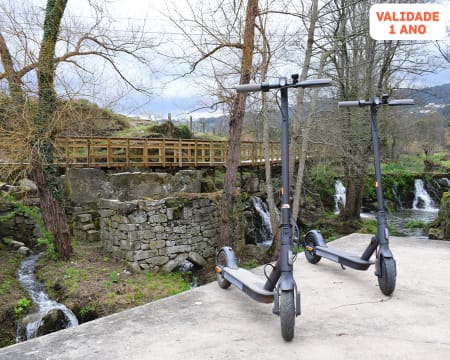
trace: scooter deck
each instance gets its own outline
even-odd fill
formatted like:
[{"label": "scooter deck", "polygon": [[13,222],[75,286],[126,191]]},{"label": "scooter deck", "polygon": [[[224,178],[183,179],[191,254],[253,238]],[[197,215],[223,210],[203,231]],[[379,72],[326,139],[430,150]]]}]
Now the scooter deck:
[{"label": "scooter deck", "polygon": [[348,267],[358,270],[366,270],[375,262],[371,261],[367,261],[362,259],[358,256],[336,248],[325,246],[314,246],[315,254],[330,260],[341,264]]},{"label": "scooter deck", "polygon": [[259,302],[266,303],[272,303],[274,299],[274,294],[272,291],[268,291],[264,289],[265,282],[260,277],[249,271],[241,268],[234,269],[227,267],[223,267],[222,271],[224,278],[232,284],[241,290],[253,299]]}]

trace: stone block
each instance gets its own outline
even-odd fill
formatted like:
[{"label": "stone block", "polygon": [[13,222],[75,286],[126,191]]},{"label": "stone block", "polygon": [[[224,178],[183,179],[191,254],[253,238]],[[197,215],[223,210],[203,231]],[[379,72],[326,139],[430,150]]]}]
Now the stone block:
[{"label": "stone block", "polygon": [[68,200],[77,205],[81,205],[89,203],[95,203],[98,198],[110,199],[115,197],[114,191],[109,182],[108,175],[100,169],[86,168],[68,168],[62,182],[65,195]]},{"label": "stone block", "polygon": [[183,261],[187,259],[188,255],[186,254],[180,254],[174,259],[170,260],[163,266],[162,271],[167,272],[171,272],[180,266],[180,265]]},{"label": "stone block", "polygon": [[99,212],[100,217],[105,218],[105,217],[109,217],[115,214],[115,211],[114,210],[106,209],[100,209]]},{"label": "stone block", "polygon": [[141,262],[138,262],[139,266],[142,270],[148,270],[150,269],[150,265],[147,263],[143,261],[139,261]]},{"label": "stone block", "polygon": [[152,223],[164,223],[168,221],[168,219],[166,215],[164,214],[154,214],[156,215],[149,216],[149,222]]},{"label": "stone block", "polygon": [[189,251],[188,257],[187,259],[194,264],[199,266],[202,267],[206,266],[207,264],[206,260],[199,254],[196,252],[191,251],[190,253]]},{"label": "stone block", "polygon": [[128,216],[128,220],[129,219],[131,223],[139,224],[144,223],[147,221],[147,214],[143,211],[136,211],[138,212],[134,212]]},{"label": "stone block", "polygon": [[79,214],[77,215],[76,216],[76,221],[80,223],[88,223],[92,222],[92,214]]},{"label": "stone block", "polygon": [[157,256],[149,259],[148,262],[150,265],[154,265],[158,266],[166,264],[169,260],[169,257],[167,256]]},{"label": "stone block", "polygon": [[186,233],[186,226],[177,226],[173,228],[173,233],[177,233],[182,234]]},{"label": "stone block", "polygon": [[172,208],[167,208],[166,214],[168,222],[169,221],[170,221],[174,219],[174,209]]},{"label": "stone block", "polygon": [[88,224],[84,224],[80,226],[76,227],[80,230],[83,231],[95,230],[95,228],[94,224],[90,223]]},{"label": "stone block", "polygon": [[118,224],[117,228],[119,231],[128,232],[126,233],[131,232],[136,230],[136,225],[134,224]]},{"label": "stone block", "polygon": [[87,232],[87,241],[92,242],[96,242],[100,241],[100,235],[99,231],[95,230],[90,230],[88,231]]},{"label": "stone block", "polygon": [[164,233],[165,231],[165,230],[164,226],[158,225],[156,227],[155,225],[153,229],[155,233]]},{"label": "stone block", "polygon": [[151,241],[149,245],[150,245],[150,249],[157,249],[165,247],[166,243],[166,241],[164,240],[155,240]]},{"label": "stone block", "polygon": [[120,189],[120,193],[118,194],[119,200],[124,201],[135,199],[141,199],[147,197],[160,199],[166,197],[173,191],[172,176],[166,173],[155,173],[128,172],[124,173],[111,174],[110,178],[111,185],[115,189]]},{"label": "stone block", "polygon": [[191,250],[191,246],[187,245],[180,245],[178,246],[174,246],[170,248],[168,248],[168,252],[169,254],[182,253],[184,252],[189,253]]}]

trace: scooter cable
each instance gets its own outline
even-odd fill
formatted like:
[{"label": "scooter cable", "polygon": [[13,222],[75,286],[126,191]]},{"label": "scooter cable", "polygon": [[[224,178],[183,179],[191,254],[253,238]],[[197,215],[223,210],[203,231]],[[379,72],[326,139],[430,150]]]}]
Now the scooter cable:
[{"label": "scooter cable", "polygon": [[273,264],[269,263],[268,263],[264,265],[263,269],[264,275],[266,278],[266,280],[269,280],[269,275],[267,275],[266,268],[268,266],[270,266],[272,268],[272,272],[274,268],[275,268]]}]

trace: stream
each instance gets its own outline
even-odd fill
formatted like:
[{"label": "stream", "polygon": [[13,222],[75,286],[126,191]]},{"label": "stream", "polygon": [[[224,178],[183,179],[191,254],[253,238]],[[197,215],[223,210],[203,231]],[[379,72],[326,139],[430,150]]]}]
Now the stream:
[{"label": "stream", "polygon": [[18,334],[16,340],[18,342],[31,339],[37,336],[39,329],[43,323],[46,315],[53,310],[60,310],[64,313],[66,327],[74,327],[78,325],[78,320],[71,310],[67,308],[64,304],[59,303],[49,298],[48,294],[44,291],[44,287],[40,282],[36,280],[34,273],[36,264],[42,254],[33,254],[23,260],[18,270],[17,274],[19,282],[32,301],[37,307],[38,312],[27,316],[25,319],[28,318],[23,336],[20,335],[20,329],[18,329]]}]

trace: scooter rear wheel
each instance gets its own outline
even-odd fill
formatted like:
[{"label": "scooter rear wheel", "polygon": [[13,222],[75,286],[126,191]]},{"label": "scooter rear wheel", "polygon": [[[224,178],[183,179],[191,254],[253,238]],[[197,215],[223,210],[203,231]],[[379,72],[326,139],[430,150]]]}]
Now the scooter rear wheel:
[{"label": "scooter rear wheel", "polygon": [[285,341],[291,341],[294,336],[295,316],[294,293],[293,289],[288,291],[281,291],[280,297],[279,302],[280,300],[280,310],[281,330],[282,336]]},{"label": "scooter rear wheel", "polygon": [[387,296],[390,296],[394,291],[396,283],[396,269],[395,260],[392,258],[388,258],[380,257],[380,269],[381,273],[378,279],[379,286],[382,293]]},{"label": "scooter rear wheel", "polygon": [[308,250],[308,248],[310,248],[314,249],[315,246],[318,245],[315,237],[313,233],[309,232],[310,233],[307,233],[304,239],[305,244],[305,248],[304,253],[306,258],[311,264],[315,264],[319,262],[321,260],[321,256],[315,254],[313,250]]},{"label": "scooter rear wheel", "polygon": [[[216,277],[219,287],[223,289],[227,289],[232,284],[227,280],[225,279],[222,272],[216,271]],[[222,267],[226,266],[226,256],[224,252],[220,251],[216,259],[216,264],[220,267]]]}]

